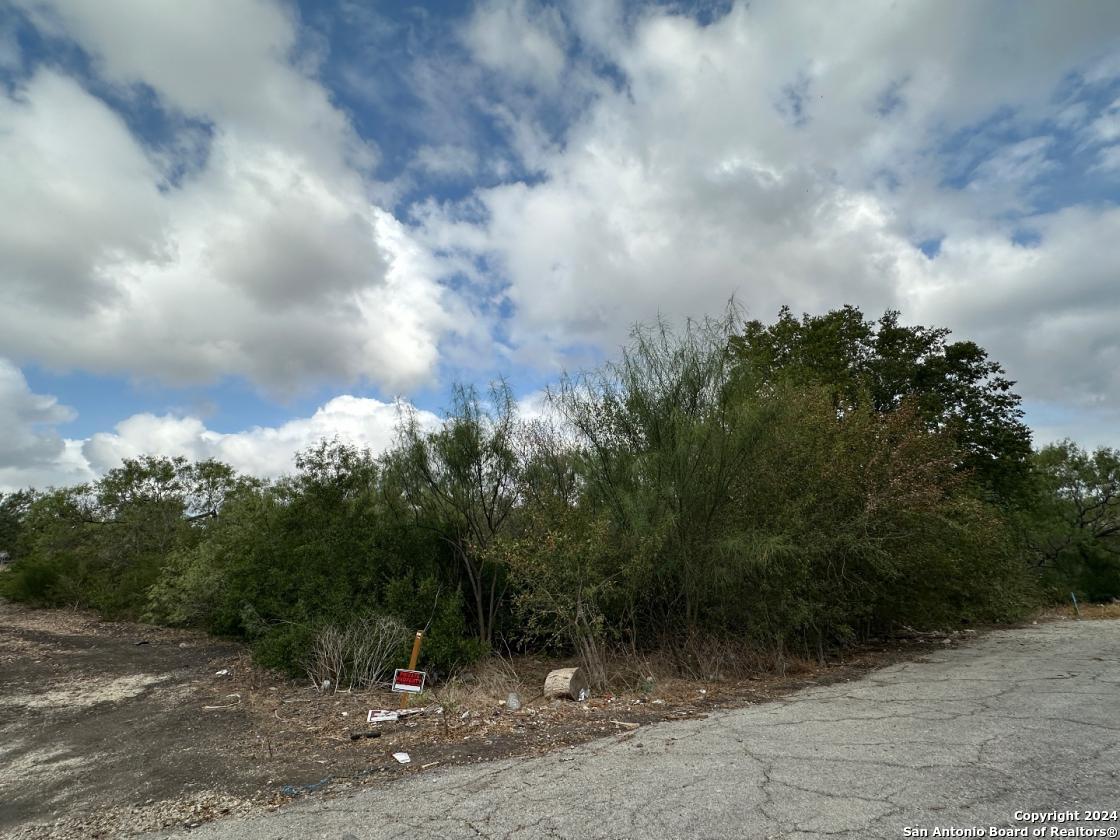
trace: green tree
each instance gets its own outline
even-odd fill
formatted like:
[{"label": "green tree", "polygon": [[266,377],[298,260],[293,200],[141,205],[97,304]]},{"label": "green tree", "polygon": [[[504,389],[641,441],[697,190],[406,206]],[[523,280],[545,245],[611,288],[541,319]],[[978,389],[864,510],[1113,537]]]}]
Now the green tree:
[{"label": "green tree", "polygon": [[1031,445],[1030,431],[1022,421],[1020,399],[999,363],[989,358],[986,351],[971,341],[949,342],[949,329],[902,325],[898,311],[888,311],[876,322],[868,321],[857,307],[847,306],[820,316],[794,317],[787,307],[783,307],[775,324],[747,321],[739,335],[732,336],[730,345],[737,359],[767,381],[780,377],[802,384],[818,384],[833,389],[837,401],[850,405],[867,403],[880,413],[896,410],[905,400],[912,400],[930,429],[948,431],[955,438],[962,453],[961,464],[983,487],[1009,502],[1025,489]]},{"label": "green tree", "polygon": [[1104,447],[1090,453],[1068,440],[1045,447],[1034,455],[1034,487],[1033,504],[1025,514],[1027,539],[1046,581],[1064,596],[1071,589],[1088,598],[1099,601],[1120,596],[1120,451]]},{"label": "green tree", "polygon": [[487,547],[504,529],[517,502],[522,462],[516,449],[520,426],[512,393],[504,382],[491,387],[489,404],[484,403],[473,388],[457,387],[453,393],[452,408],[440,429],[430,432],[421,429],[414,416],[405,417],[397,447],[385,457],[393,499],[412,517],[416,528],[434,533],[453,554],[465,578],[467,595],[479,641],[485,645],[491,644],[508,582],[503,567],[488,560]]},{"label": "green tree", "polygon": [[26,490],[20,490],[12,493],[0,493],[0,553],[5,554],[8,561],[14,561],[19,556],[21,539],[25,521],[32,503],[37,496],[34,492]]}]

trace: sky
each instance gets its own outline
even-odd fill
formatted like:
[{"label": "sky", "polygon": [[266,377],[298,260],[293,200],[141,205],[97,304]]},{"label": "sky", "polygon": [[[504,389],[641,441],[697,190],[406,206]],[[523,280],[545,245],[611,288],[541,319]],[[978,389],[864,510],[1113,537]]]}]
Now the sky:
[{"label": "sky", "polygon": [[749,317],[772,321],[782,305],[813,314],[851,303],[873,316],[898,308],[905,322],[941,326],[985,346],[1015,380],[1038,445],[1069,436],[1088,447],[1120,443],[1120,3],[987,0],[642,3],[596,0],[437,3],[265,0],[0,0],[0,490],[84,482],[141,453],[219,458],[257,476],[283,474],[298,450],[333,435],[379,451],[389,444],[403,405],[435,423],[455,382],[482,384],[503,375],[530,411],[557,376],[614,357],[634,322],[720,314],[732,297]]}]

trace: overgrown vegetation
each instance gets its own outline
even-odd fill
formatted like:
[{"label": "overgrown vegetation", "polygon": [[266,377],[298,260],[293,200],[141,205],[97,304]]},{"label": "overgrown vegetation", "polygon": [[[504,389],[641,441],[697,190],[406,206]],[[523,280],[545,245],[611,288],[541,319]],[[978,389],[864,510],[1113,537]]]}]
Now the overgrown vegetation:
[{"label": "overgrown vegetation", "polygon": [[1120,595],[1120,454],[1109,449],[1088,453],[1068,442],[1033,452],[1017,398],[1001,367],[972,342],[948,342],[948,330],[903,326],[893,311],[873,322],[850,307],[798,320],[784,309],[775,323],[737,322],[733,313],[674,332],[663,324],[639,328],[617,362],[563,380],[550,392],[548,420],[522,421],[509,388],[499,382],[486,396],[460,387],[441,429],[429,430],[404,413],[396,446],[379,456],[330,440],[299,454],[294,474],[271,483],[240,476],[224,464],[149,457],[127,461],[92,485],[0,496],[0,547],[13,561],[0,586],[9,598],[45,605],[90,606],[107,616],[141,618],[247,639],[260,662],[338,686],[368,686],[404,657],[412,629],[426,628],[425,665],[440,674],[495,647],[575,653],[598,685],[606,682],[606,650],[701,652],[732,644],[771,654],[813,656],[892,630],[1012,620],[1048,596],[1111,599]]}]

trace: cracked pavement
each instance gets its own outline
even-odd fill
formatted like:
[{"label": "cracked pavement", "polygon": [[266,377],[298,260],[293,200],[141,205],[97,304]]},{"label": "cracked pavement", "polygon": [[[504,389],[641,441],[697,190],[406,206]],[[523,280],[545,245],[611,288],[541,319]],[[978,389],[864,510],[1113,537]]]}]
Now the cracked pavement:
[{"label": "cracked pavement", "polygon": [[651,725],[639,731],[538,757],[424,772],[401,781],[333,799],[303,801],[272,813],[215,823],[169,836],[204,838],[335,838],[342,840],[389,838],[718,838],[903,837],[903,827],[1019,825],[1013,812],[1120,807],[1120,621],[1069,621],[989,633],[973,643],[879,670],[861,679],[805,690],[784,699],[711,714],[707,719]]}]

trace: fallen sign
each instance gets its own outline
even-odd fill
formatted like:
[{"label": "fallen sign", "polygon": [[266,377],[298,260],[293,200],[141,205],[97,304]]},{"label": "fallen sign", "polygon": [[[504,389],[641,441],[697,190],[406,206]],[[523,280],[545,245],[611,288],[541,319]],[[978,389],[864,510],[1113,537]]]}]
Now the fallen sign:
[{"label": "fallen sign", "polygon": [[402,669],[397,669],[394,674],[392,685],[392,691],[402,693],[422,693],[426,678],[426,672],[414,670]]},{"label": "fallen sign", "polygon": [[372,709],[368,711],[367,718],[368,723],[396,722],[401,719],[423,714],[429,711],[438,712],[442,713],[442,707],[424,707],[426,708],[408,709],[403,709],[398,711],[394,711],[381,709]]}]

